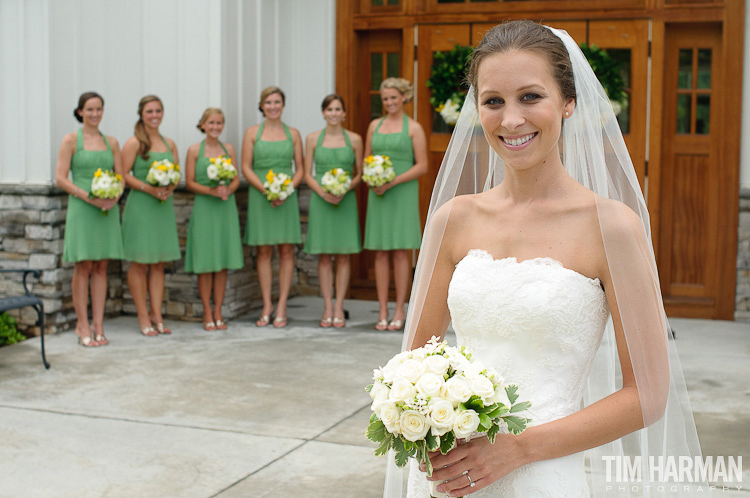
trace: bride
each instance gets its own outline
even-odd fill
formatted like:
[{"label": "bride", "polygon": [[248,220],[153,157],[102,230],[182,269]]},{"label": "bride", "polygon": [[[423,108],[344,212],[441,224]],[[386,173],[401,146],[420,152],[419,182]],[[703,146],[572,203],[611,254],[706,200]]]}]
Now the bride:
[{"label": "bride", "polygon": [[[437,490],[450,496],[495,497],[677,496],[708,495],[707,485],[656,481],[647,466],[648,458],[700,454],[683,378],[668,333],[650,240],[648,213],[609,100],[577,45],[566,33],[528,21],[513,21],[490,29],[472,56],[469,69],[470,89],[435,185],[409,309],[404,348],[422,347],[433,335],[442,335],[451,320],[459,343],[470,347],[484,364],[493,366],[507,381],[519,384],[521,396],[533,403],[527,414],[533,425],[520,435],[500,434],[493,445],[484,437],[475,437],[445,454],[430,454],[435,470],[430,478],[412,462],[407,485],[408,498],[429,498],[428,479],[440,483]],[[604,463],[635,462],[641,480],[618,482],[613,469]],[[386,482],[385,497],[402,496],[402,479],[391,465]]]}]

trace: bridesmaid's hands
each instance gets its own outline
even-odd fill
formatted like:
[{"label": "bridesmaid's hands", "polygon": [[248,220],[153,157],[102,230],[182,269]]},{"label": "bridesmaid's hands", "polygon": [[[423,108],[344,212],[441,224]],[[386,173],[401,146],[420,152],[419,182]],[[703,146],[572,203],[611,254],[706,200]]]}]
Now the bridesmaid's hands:
[{"label": "bridesmaid's hands", "polygon": [[224,201],[228,200],[231,193],[227,186],[221,185],[210,189],[212,195]]},{"label": "bridesmaid's hands", "polygon": [[108,211],[114,207],[117,203],[118,199],[108,199],[90,198],[86,201],[103,211]]},{"label": "bridesmaid's hands", "polygon": [[[490,443],[486,436],[475,438],[468,442],[460,440],[458,446],[444,455],[439,452],[433,452],[429,454],[433,469],[432,476],[427,480],[436,481],[449,481],[439,485],[438,491],[446,492],[453,496],[465,496],[478,491],[504,477],[517,468],[530,462],[525,455],[520,438],[511,434],[498,434],[494,444]],[[420,470],[426,472],[425,466],[420,463]]]},{"label": "bridesmaid's hands", "polygon": [[165,187],[151,187],[148,192],[154,197],[162,201],[166,201],[173,193],[176,187],[177,186],[169,186]]},{"label": "bridesmaid's hands", "polygon": [[389,182],[379,187],[371,187],[371,190],[378,195],[381,196],[387,191],[396,185],[391,182]]},{"label": "bridesmaid's hands", "polygon": [[322,191],[321,195],[320,195],[322,199],[329,203],[334,205],[338,205],[341,201],[343,198],[343,196],[335,196],[332,194],[328,192],[324,191]]},{"label": "bridesmaid's hands", "polygon": [[286,199],[282,200],[283,199],[275,199],[277,200],[270,201],[271,206],[275,208],[280,206],[284,203]]}]

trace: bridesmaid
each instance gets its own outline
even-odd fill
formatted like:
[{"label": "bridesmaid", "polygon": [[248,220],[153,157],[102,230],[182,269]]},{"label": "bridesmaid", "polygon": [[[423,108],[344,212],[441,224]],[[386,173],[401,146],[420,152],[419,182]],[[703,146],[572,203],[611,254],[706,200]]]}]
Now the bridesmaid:
[{"label": "bridesmaid", "polygon": [[[387,115],[372,121],[368,128],[364,155],[387,155],[391,159],[396,176],[392,181],[380,187],[370,189],[367,207],[364,248],[375,251],[375,274],[377,291],[380,308],[378,321],[375,328],[379,330],[398,330],[403,327],[405,318],[405,304],[411,272],[410,249],[419,249],[421,228],[419,212],[419,192],[417,178],[427,172],[427,151],[425,134],[420,124],[404,114],[403,106],[413,98],[413,86],[409,81],[399,78],[387,78],[380,85],[381,99]],[[390,256],[391,252],[393,256],[394,276],[396,291],[396,307],[393,319],[389,324],[387,304],[390,274]]]},{"label": "bridesmaid", "polygon": [[[324,299],[324,312],[320,327],[345,327],[343,303],[348,287],[351,273],[350,254],[361,252],[360,233],[355,191],[361,180],[361,169],[363,145],[360,136],[343,128],[342,123],[345,118],[345,108],[341,96],[332,94],[325,97],[322,103],[322,112],[327,127],[307,136],[305,152],[305,181],[315,193],[310,200],[308,231],[304,249],[306,253],[319,255],[318,269],[321,292]],[[343,196],[335,196],[323,190],[320,182],[324,174],[334,168],[345,169],[352,179],[349,191]],[[336,293],[335,308],[332,304],[332,289],[334,280],[332,268],[332,255],[335,255],[336,278],[335,283]],[[313,158],[315,165],[315,174],[313,175]]]},{"label": "bridesmaid", "polygon": [[[140,99],[138,110],[139,118],[135,126],[135,135],[126,141],[122,153],[125,179],[130,191],[123,214],[122,234],[126,260],[131,261],[127,277],[129,288],[136,306],[139,327],[143,335],[171,334],[170,330],[164,325],[161,310],[165,277],[163,262],[181,259],[172,196],[175,186],[157,187],[146,183],[145,179],[152,162],[166,159],[176,164],[179,156],[174,141],[163,137],[158,131],[164,114],[161,99],[151,94]],[[147,297],[150,304],[150,314],[147,304]]]},{"label": "bridesmaid", "polygon": [[[286,307],[295,265],[294,245],[302,243],[299,217],[298,198],[296,192],[285,200],[267,201],[263,184],[267,172],[272,169],[276,173],[283,172],[291,176],[295,190],[300,183],[304,174],[301,136],[296,129],[287,127],[281,120],[286,96],[280,88],[271,86],[262,90],[258,107],[265,117],[264,123],[249,127],[244,134],[242,153],[242,171],[249,184],[248,211],[244,243],[251,246],[257,246],[257,268],[263,300],[262,316],[256,321],[256,326],[263,327],[271,323],[271,316],[274,311],[272,300],[272,267],[271,262],[273,246],[278,245],[280,260],[279,281],[280,293],[273,324],[277,329],[287,325]],[[293,173],[292,160],[296,166]]]},{"label": "bridesmaid", "polygon": [[[89,197],[92,179],[97,169],[110,170],[122,175],[122,162],[118,143],[115,138],[103,135],[99,129],[103,113],[104,102],[102,97],[94,92],[85,92],[80,97],[73,116],[84,125],[76,133],[65,134],[59,152],[55,174],[57,186],[69,194],[65,228],[63,262],[75,262],[72,283],[73,303],[77,318],[76,333],[80,344],[86,348],[109,344],[103,330],[103,319],[107,290],[107,270],[109,259],[122,259],[124,255],[120,228],[119,209],[115,209],[118,199],[98,199]],[[88,321],[88,305],[89,287],[91,295],[93,330]],[[72,171],[72,182],[68,177]]]},{"label": "bridesmaid", "polygon": [[[207,108],[196,127],[207,135],[204,141],[189,147],[187,155],[185,173],[187,189],[196,193],[188,231],[185,261],[185,272],[198,274],[199,293],[203,304],[203,328],[208,331],[228,329],[222,317],[222,307],[227,281],[227,269],[241,269],[244,262],[237,207],[234,194],[239,186],[239,174],[227,185],[219,185],[209,179],[207,172],[211,158],[222,156],[231,158],[232,165],[236,165],[236,158],[233,146],[218,140],[225,126],[225,116],[220,108]],[[214,303],[212,312],[211,303],[212,294]]]}]

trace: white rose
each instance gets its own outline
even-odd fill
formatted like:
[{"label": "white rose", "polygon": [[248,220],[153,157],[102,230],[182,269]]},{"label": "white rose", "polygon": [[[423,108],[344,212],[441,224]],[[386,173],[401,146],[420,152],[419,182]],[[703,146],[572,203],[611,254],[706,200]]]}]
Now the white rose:
[{"label": "white rose", "polygon": [[445,390],[446,398],[453,403],[454,407],[461,403],[468,401],[471,395],[471,390],[468,381],[462,376],[457,375],[449,379],[445,384]]},{"label": "white rose", "polygon": [[158,170],[154,174],[154,178],[158,184],[162,186],[166,186],[169,182],[168,176],[166,172]]},{"label": "white rose", "polygon": [[424,415],[414,410],[407,410],[402,413],[399,421],[401,432],[406,439],[413,442],[423,439],[429,430],[429,426]]},{"label": "white rose", "polygon": [[372,390],[370,391],[370,395],[373,400],[372,406],[374,410],[376,408],[388,400],[389,392],[389,388],[379,382],[374,384]]},{"label": "white rose", "polygon": [[209,179],[214,181],[217,177],[219,173],[219,169],[216,165],[212,164],[210,164],[207,168],[206,172]]},{"label": "white rose", "polygon": [[399,434],[400,432],[400,427],[399,422],[401,410],[392,402],[384,402],[376,411],[378,418],[382,421],[386,428],[390,433]]},{"label": "white rose", "polygon": [[493,383],[489,379],[482,375],[479,375],[472,381],[471,386],[473,393],[488,401],[495,395],[495,389]]},{"label": "white rose", "polygon": [[453,428],[455,417],[454,409],[451,402],[444,400],[440,400],[430,405],[430,413],[429,415],[434,434],[442,435],[449,431]]},{"label": "white rose", "polygon": [[281,192],[281,191],[280,187],[278,183],[272,183],[269,188],[269,189],[272,193],[277,194]]},{"label": "white rose", "polygon": [[389,400],[395,402],[404,401],[413,398],[416,394],[416,390],[413,384],[409,381],[403,378],[398,378],[394,381],[389,394]]},{"label": "white rose", "polygon": [[396,355],[390,360],[387,363],[382,369],[385,382],[392,382],[395,378],[397,374],[399,365],[407,359],[408,352],[403,352]]},{"label": "white rose", "polygon": [[475,363],[469,363],[464,366],[463,370],[463,374],[468,380],[472,381],[481,376],[481,372],[482,368],[479,364]]},{"label": "white rose", "polygon": [[108,175],[104,174],[99,178],[99,187],[103,189],[107,189],[111,186],[112,182],[111,178]]},{"label": "white rose", "polygon": [[283,191],[279,193],[279,200],[284,200],[289,197],[289,193]]},{"label": "white rose", "polygon": [[417,391],[428,396],[435,396],[439,395],[444,385],[444,381],[442,377],[431,373],[426,373],[421,376],[416,384]]},{"label": "white rose", "polygon": [[426,357],[424,362],[425,370],[430,373],[436,374],[441,376],[447,373],[449,367],[449,363],[448,359],[441,355],[432,355]]},{"label": "white rose", "polygon": [[456,438],[468,438],[478,427],[480,422],[478,414],[473,410],[465,410],[458,413],[455,417],[453,429]]},{"label": "white rose", "polygon": [[398,368],[397,374],[415,384],[425,371],[424,365],[419,361],[414,359],[410,359],[403,362]]}]

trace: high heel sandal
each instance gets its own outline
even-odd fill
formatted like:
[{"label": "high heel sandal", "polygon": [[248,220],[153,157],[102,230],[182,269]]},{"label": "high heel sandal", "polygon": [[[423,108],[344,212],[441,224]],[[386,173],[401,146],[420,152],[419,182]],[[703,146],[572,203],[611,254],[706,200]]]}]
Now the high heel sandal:
[{"label": "high heel sandal", "polygon": [[393,319],[388,325],[387,330],[392,331],[397,331],[402,329],[404,324],[404,320],[400,319]]},{"label": "high heel sandal", "polygon": [[260,328],[268,326],[271,322],[271,314],[267,314],[263,315],[255,322],[256,326]]},{"label": "high heel sandal", "polygon": [[323,318],[320,321],[319,326],[323,328],[327,328],[331,327],[333,320],[331,316]]},{"label": "high heel sandal", "polygon": [[226,330],[228,329],[228,325],[223,320],[219,319],[218,318],[215,322],[216,328],[218,330]]},{"label": "high heel sandal", "polygon": [[83,347],[88,348],[98,347],[100,345],[94,341],[90,335],[88,336],[83,336],[83,337],[77,334],[78,344]]},{"label": "high heel sandal", "polygon": [[384,331],[388,329],[389,324],[387,319],[382,319],[377,322],[375,326],[375,329],[379,331]]},{"label": "high heel sandal", "polygon": [[142,327],[140,328],[142,335],[151,337],[156,336],[158,335],[158,331],[152,326],[145,326],[147,327]]},{"label": "high heel sandal", "polygon": [[94,338],[95,342],[102,346],[110,344],[108,340],[104,334],[99,334],[101,335],[95,335]]},{"label": "high heel sandal", "polygon": [[287,317],[284,317],[276,316],[273,321],[273,326],[276,328],[282,328],[286,326],[287,324]]},{"label": "high heel sandal", "polygon": [[333,327],[337,328],[341,328],[345,327],[346,321],[344,318],[340,318],[334,317],[332,323],[333,323]]},{"label": "high heel sandal", "polygon": [[156,324],[156,329],[159,334],[170,334],[172,333],[170,329],[166,327],[164,323],[162,322]]}]

